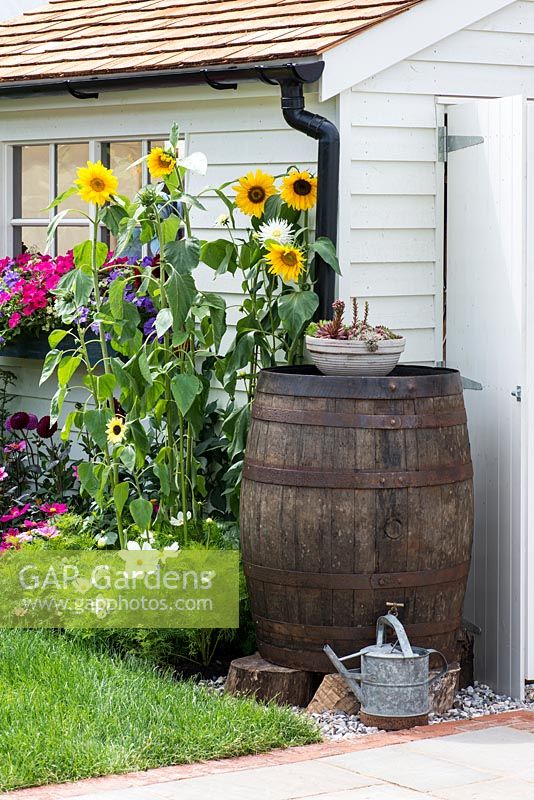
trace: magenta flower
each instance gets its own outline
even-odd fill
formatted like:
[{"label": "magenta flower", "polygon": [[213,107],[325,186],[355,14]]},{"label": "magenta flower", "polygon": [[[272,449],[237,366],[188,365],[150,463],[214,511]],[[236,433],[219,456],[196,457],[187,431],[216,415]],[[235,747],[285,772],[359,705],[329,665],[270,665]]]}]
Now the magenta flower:
[{"label": "magenta flower", "polygon": [[44,513],[50,516],[56,515],[60,515],[64,514],[68,512],[68,506],[63,503],[56,503],[48,504],[50,503],[45,503],[40,506],[40,510]]},{"label": "magenta flower", "polygon": [[21,318],[21,314],[17,312],[14,312],[10,317],[8,321],[8,326],[11,330],[12,329],[16,328]]},{"label": "magenta flower", "polygon": [[78,480],[79,478],[79,476],[78,465],[73,465],[72,468],[72,472],[75,479]]},{"label": "magenta flower", "polygon": [[0,482],[2,482],[8,478],[8,472],[3,466],[1,467],[0,468]]},{"label": "magenta flower", "polygon": [[30,508],[30,504],[28,503],[21,507],[14,507],[9,510],[6,514],[0,517],[0,523],[9,522],[22,516],[27,513]]}]

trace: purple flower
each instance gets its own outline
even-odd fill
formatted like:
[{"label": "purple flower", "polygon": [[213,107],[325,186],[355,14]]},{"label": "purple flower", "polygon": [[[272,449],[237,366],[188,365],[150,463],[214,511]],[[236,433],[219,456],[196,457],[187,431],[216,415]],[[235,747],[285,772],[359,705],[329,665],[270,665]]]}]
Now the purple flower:
[{"label": "purple flower", "polygon": [[93,333],[97,335],[99,334],[100,330],[100,325],[99,321],[95,321],[89,326]]},{"label": "purple flower", "polygon": [[155,317],[151,317],[144,325],[143,329],[145,337],[149,338],[151,336],[155,334]]},{"label": "purple flower", "polygon": [[121,276],[121,271],[117,268],[115,268],[110,271],[108,278],[110,284],[112,282]]},{"label": "purple flower", "polygon": [[150,297],[144,297],[140,299],[139,307],[147,314],[151,315],[156,313],[154,303]]},{"label": "purple flower", "polygon": [[27,429],[31,431],[36,429],[38,424],[38,417],[34,414],[29,413],[31,414],[27,415],[29,416],[29,420],[27,424]]},{"label": "purple flower", "polygon": [[12,418],[8,417],[5,422],[5,426],[4,426],[7,431],[11,431],[12,430],[11,423],[11,419]]},{"label": "purple flower", "polygon": [[7,269],[2,276],[3,281],[8,288],[12,288],[20,279],[20,275],[12,269]]},{"label": "purple flower", "polygon": [[88,307],[81,306],[78,310],[78,316],[77,320],[79,324],[84,325],[87,323],[89,315],[90,312]]}]

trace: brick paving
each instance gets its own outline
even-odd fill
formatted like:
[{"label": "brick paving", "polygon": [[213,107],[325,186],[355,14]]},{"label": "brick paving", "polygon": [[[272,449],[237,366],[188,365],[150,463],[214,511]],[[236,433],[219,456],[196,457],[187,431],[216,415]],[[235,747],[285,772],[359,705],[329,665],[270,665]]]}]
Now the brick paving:
[{"label": "brick paving", "polygon": [[[477,719],[451,722],[404,731],[371,735],[359,738],[273,751],[266,754],[168,767],[53,786],[46,786],[9,792],[3,795],[10,800],[59,800],[70,798],[90,800],[154,800],[202,798],[218,790],[230,800],[240,800],[245,797],[262,800],[261,789],[267,789],[270,800],[314,797],[318,800],[403,800],[433,798],[476,800],[515,799],[516,795],[527,800],[534,797],[534,711],[513,711]],[[392,777],[413,759],[415,766],[397,783],[384,776],[392,757],[396,764]],[[513,775],[507,773],[507,764],[512,764],[515,753],[525,762],[524,773],[515,763]],[[392,748],[380,758],[381,768],[374,766],[372,750]],[[492,767],[501,752],[507,754],[505,763],[493,771]],[[419,778],[416,774],[420,763],[422,772]],[[465,784],[456,785],[455,781],[465,779]],[[432,740],[441,740],[435,748]],[[490,758],[484,767],[484,757]],[[451,783],[450,773],[455,776]]]}]

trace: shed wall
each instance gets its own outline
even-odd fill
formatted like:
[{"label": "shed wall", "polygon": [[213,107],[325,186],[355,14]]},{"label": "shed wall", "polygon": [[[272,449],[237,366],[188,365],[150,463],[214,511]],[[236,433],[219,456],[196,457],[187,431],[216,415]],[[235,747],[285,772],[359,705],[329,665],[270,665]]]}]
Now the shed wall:
[{"label": "shed wall", "polygon": [[443,166],[437,162],[437,126],[441,124],[439,97],[459,98],[496,97],[519,94],[534,98],[534,0],[521,0],[497,12],[361,83],[341,95],[339,115],[344,137],[341,237],[340,256],[345,270],[339,291],[346,299],[352,294],[371,302],[372,320],[381,320],[408,336],[406,360],[428,363],[443,359]]}]

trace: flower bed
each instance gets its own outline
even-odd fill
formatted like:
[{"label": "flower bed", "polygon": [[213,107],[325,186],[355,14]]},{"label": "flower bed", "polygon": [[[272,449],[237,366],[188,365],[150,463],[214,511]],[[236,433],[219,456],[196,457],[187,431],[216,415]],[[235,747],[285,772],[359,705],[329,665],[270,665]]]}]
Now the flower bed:
[{"label": "flower bed", "polygon": [[[0,327],[6,348],[39,331],[47,331],[49,348],[43,362],[41,382],[55,382],[46,438],[41,437],[32,414],[26,408],[6,419],[6,389],[0,400],[0,419],[5,475],[0,484],[0,546],[4,551],[25,548],[159,549],[236,548],[240,479],[252,400],[259,371],[278,362],[297,363],[303,359],[305,330],[319,305],[315,287],[315,255],[339,269],[332,242],[313,238],[310,217],[317,198],[317,179],[308,171],[293,167],[277,178],[257,169],[222,187],[209,187],[194,198],[186,190],[189,172],[205,174],[208,162],[199,152],[181,160],[178,149],[178,129],[174,126],[164,148],[154,148],[146,159],[153,181],[132,198],[121,196],[117,177],[99,161],[80,168],[72,186],[53,202],[61,211],[50,227],[52,236],[74,193],[93,205],[91,237],[61,258],[28,254],[4,261],[0,276]],[[246,614],[244,633],[199,632],[187,635],[187,648],[175,643],[174,648],[205,663],[231,641],[237,655],[249,646]],[[227,344],[226,304],[217,291],[217,277],[226,272],[239,275],[245,295],[234,339]],[[203,211],[203,196],[209,192],[219,197],[224,213],[217,218],[222,236],[215,241],[202,242],[192,234],[190,210]],[[134,234],[157,255],[131,263],[124,254]],[[214,292],[200,290],[195,281],[195,270],[202,262],[215,271]],[[116,243],[114,253],[99,239],[105,226]],[[237,237],[238,214],[246,215],[246,236]],[[211,387],[216,385],[223,400],[213,400]],[[246,392],[246,403],[238,401],[238,389]],[[69,406],[75,389],[77,403]]]}]

